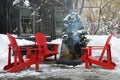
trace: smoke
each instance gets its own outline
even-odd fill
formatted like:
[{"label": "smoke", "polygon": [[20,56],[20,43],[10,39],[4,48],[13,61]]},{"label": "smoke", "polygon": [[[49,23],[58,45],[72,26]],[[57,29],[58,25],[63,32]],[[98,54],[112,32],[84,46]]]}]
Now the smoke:
[{"label": "smoke", "polygon": [[[68,41],[66,41],[69,49],[69,51],[72,55],[73,57],[75,54],[76,52],[77,54],[76,49],[76,45],[78,48],[80,41],[80,35],[82,32],[83,27],[81,21],[80,20],[81,18],[79,14],[77,13],[79,12],[75,12],[75,11],[67,15],[64,19],[64,20],[66,27],[66,32],[67,36],[68,36],[66,40]],[[78,54],[80,54],[79,52]],[[80,51],[80,48],[79,49]]]},{"label": "smoke", "polygon": [[78,12],[72,12],[72,13],[67,15],[64,19],[64,21],[66,25],[66,33],[68,34],[68,38],[74,38],[72,39],[76,42],[77,41],[78,43],[79,39],[79,30],[82,30],[83,28],[82,24],[80,20],[80,14],[79,16]]},{"label": "smoke", "polygon": [[76,32],[77,31],[83,29],[80,19],[80,14],[79,16],[78,12],[73,12],[69,14],[64,18],[64,21],[66,25],[67,29],[66,30],[67,34]]}]

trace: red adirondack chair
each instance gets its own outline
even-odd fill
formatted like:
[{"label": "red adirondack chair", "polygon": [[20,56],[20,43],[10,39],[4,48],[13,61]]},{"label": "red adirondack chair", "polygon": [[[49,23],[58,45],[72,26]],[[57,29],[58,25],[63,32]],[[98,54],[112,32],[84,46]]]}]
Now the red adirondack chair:
[{"label": "red adirondack chair", "polygon": [[[44,55],[44,59],[50,56],[54,56],[53,55],[55,56],[55,61],[57,59],[56,55],[58,54],[58,49],[57,51],[58,47],[58,44],[51,44],[53,43],[48,44],[46,41],[46,36],[43,34],[39,32],[38,31],[35,35],[35,41],[36,39],[35,45],[39,47],[39,48],[43,48],[42,49],[41,53]],[[53,45],[54,49],[53,50],[49,50],[47,46],[48,45]]]},{"label": "red adirondack chair", "polygon": [[[85,68],[87,68],[93,64],[99,65],[100,66],[104,68],[110,69],[114,69],[116,65],[114,62],[112,62],[111,50],[110,41],[113,35],[113,33],[110,35],[109,36],[104,46],[88,46],[85,48],[83,48],[83,49],[85,53],[85,55],[83,55],[80,59],[84,61],[85,61]],[[100,50],[101,49],[102,50],[101,54],[99,58],[97,58],[92,55],[92,51],[95,50]],[[103,57],[106,52],[106,59],[103,58]]]},{"label": "red adirondack chair", "polygon": [[[10,42],[11,43],[7,46],[9,46],[8,57],[8,63],[5,67],[4,65],[4,70],[9,70],[11,72],[16,72],[31,66],[33,64],[37,65],[36,66],[36,71],[38,71],[39,67],[39,62],[42,62],[43,61],[43,57],[41,53],[41,48],[36,48],[26,47],[22,47],[20,48],[17,43],[15,38],[8,33],[7,32],[7,36]],[[27,50],[27,59],[23,59],[23,57],[21,51],[22,50]],[[14,60],[15,61],[11,62],[11,50],[15,51],[14,52]],[[32,52],[30,50],[34,51],[34,52],[33,56],[30,52]]]}]

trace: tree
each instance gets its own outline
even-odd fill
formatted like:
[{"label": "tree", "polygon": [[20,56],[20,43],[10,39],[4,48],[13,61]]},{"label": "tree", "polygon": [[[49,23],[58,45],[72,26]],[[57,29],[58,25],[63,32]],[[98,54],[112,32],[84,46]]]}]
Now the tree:
[{"label": "tree", "polygon": [[120,26],[119,28],[120,22],[120,4],[119,6],[120,0],[96,0],[98,1],[94,0],[85,0],[85,3],[81,17],[82,16],[82,18],[81,18],[83,23],[84,23],[84,26],[86,30],[89,34],[108,34],[112,32],[112,31],[116,33],[116,34],[120,33]]},{"label": "tree", "polygon": [[119,6],[120,0],[110,0],[108,4],[107,3],[107,7],[106,5],[102,10],[101,16],[102,22],[103,25],[104,23],[105,27],[104,28],[106,33],[108,33],[109,31],[109,33],[113,32],[118,34],[120,30],[119,26],[120,24],[120,14],[119,16],[120,12],[119,14],[120,8],[120,4]]}]

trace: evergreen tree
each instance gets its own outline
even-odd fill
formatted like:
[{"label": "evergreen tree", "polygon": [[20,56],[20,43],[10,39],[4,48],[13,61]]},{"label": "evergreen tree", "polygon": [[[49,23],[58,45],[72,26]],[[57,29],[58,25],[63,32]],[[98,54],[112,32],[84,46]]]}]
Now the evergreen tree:
[{"label": "evergreen tree", "polygon": [[90,40],[86,38],[88,37],[84,36],[88,33],[84,32],[82,32],[79,37],[80,39],[80,40],[79,44],[83,46],[83,47],[87,46],[87,45],[89,41]]}]

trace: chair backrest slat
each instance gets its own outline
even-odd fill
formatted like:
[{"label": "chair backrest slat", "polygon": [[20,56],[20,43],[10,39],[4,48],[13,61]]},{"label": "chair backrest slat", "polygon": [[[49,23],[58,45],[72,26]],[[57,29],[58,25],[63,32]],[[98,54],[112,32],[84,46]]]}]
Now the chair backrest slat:
[{"label": "chair backrest slat", "polygon": [[99,61],[101,61],[103,56],[104,56],[105,51],[109,48],[110,42],[111,39],[114,34],[115,33],[113,33],[108,36],[110,37],[108,37],[103,49],[101,55],[99,59]]},{"label": "chair backrest slat", "polygon": [[47,54],[47,49],[48,51],[47,47],[46,36],[43,34],[39,32],[38,31],[35,35],[35,39],[38,46],[38,47],[42,47],[42,52],[41,50],[42,54],[45,54],[43,55]]},{"label": "chair backrest slat", "polygon": [[24,61],[21,53],[18,45],[15,38],[8,33],[7,32],[7,36],[10,42],[9,47],[12,47],[14,51],[14,55],[15,53],[21,63],[25,62]]}]

